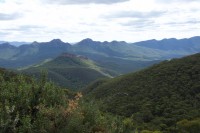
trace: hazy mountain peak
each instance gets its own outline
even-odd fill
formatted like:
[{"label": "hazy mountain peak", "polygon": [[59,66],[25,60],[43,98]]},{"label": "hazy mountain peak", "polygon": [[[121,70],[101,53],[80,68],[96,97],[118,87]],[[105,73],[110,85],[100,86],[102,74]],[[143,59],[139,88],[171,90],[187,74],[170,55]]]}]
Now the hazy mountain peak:
[{"label": "hazy mountain peak", "polygon": [[0,47],[7,48],[14,48],[16,47],[7,42],[0,44]]},{"label": "hazy mountain peak", "polygon": [[81,40],[84,41],[88,41],[89,42],[94,41],[90,38],[86,38],[86,39]]},{"label": "hazy mountain peak", "polygon": [[114,40],[110,43],[113,44],[126,44],[126,42],[124,41],[118,41]]},{"label": "hazy mountain peak", "polygon": [[3,42],[5,43],[1,43],[0,45],[11,45],[7,42]]},{"label": "hazy mountain peak", "polygon": [[88,38],[84,39],[77,44],[90,44],[94,42],[92,39]]},{"label": "hazy mountain peak", "polygon": [[110,43],[118,43],[116,42],[118,41],[114,40]]},{"label": "hazy mountain peak", "polygon": [[65,43],[59,39],[54,39],[49,42],[52,43],[58,44]]},{"label": "hazy mountain peak", "polygon": [[37,41],[34,41],[32,44],[34,45],[39,44]]},{"label": "hazy mountain peak", "polygon": [[200,36],[193,36],[195,37],[191,37],[190,39],[200,39]]},{"label": "hazy mountain peak", "polygon": [[166,38],[160,41],[177,41],[177,39],[175,38],[167,38],[169,39]]},{"label": "hazy mountain peak", "polygon": [[24,42],[16,41],[0,41],[0,44],[6,43],[10,43],[9,44],[17,47],[25,44],[32,44],[30,42],[26,42],[22,41]]}]

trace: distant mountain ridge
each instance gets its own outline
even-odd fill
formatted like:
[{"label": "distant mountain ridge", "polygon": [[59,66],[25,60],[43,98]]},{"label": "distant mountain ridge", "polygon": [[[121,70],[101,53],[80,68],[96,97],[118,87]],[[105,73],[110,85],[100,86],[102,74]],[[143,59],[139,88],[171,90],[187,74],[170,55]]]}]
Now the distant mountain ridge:
[{"label": "distant mountain ridge", "polygon": [[135,43],[129,43],[122,41],[116,41],[108,42],[106,41],[102,42],[98,41],[94,41],[88,38],[81,41],[73,45],[69,43],[63,42],[59,39],[55,39],[49,42],[34,42],[28,45],[22,45],[18,47],[7,44],[0,44],[0,66],[7,68],[18,68],[38,64],[48,59],[52,59],[58,56],[63,53],[68,53],[80,55],[85,56],[99,63],[101,67],[114,70],[119,74],[127,73],[133,71],[135,71],[153,64],[162,60],[174,58],[192,54],[200,52],[200,42],[199,44],[200,37],[192,37],[194,38],[176,40],[178,39],[165,39],[160,41],[152,40]]},{"label": "distant mountain ridge", "polygon": [[134,45],[146,47],[155,49],[164,50],[184,50],[194,52],[198,51],[199,53],[200,47],[200,37],[198,36],[194,36],[196,37],[192,37],[188,39],[184,38],[185,39],[179,39],[179,40],[175,38],[165,39],[158,41],[154,39],[155,40],[151,40],[139,42],[133,43]]},{"label": "distant mountain ridge", "polygon": [[22,42],[14,41],[10,42],[4,41],[0,41],[0,45],[4,43],[8,43],[14,46],[18,46],[26,44],[31,44],[31,42]]}]

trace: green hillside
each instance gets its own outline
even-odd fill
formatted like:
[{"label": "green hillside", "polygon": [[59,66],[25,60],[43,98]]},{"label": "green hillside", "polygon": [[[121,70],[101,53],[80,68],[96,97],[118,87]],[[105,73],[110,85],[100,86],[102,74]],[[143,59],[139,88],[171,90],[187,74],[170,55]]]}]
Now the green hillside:
[{"label": "green hillside", "polygon": [[0,129],[0,133],[95,133],[99,132],[104,133],[129,133],[132,129],[127,127],[123,122],[122,118],[105,113],[101,112],[97,104],[90,102],[86,102],[84,101],[80,92],[76,93],[71,92],[68,90],[55,85],[52,83],[46,81],[46,75],[42,74],[41,78],[38,80],[22,75],[18,75],[12,72],[0,68]]},{"label": "green hillside", "polygon": [[144,130],[144,129],[153,131],[158,130],[168,133],[197,133],[200,128],[200,60],[200,54],[196,54],[191,56],[185,57],[181,59],[174,59],[170,61],[165,61],[159,64],[153,66],[147,69],[134,73],[107,80],[99,80],[87,87],[84,91],[88,98],[94,98],[98,100],[101,100],[104,104],[103,110],[116,114],[123,116],[129,117],[135,127],[140,130]]},{"label": "green hillside", "polygon": [[79,89],[86,86],[87,85],[91,82],[99,78],[112,77],[115,73],[109,70],[104,69],[100,67],[94,62],[86,57],[72,54],[63,54],[58,57],[52,60],[44,62],[38,65],[21,70],[24,73],[34,75],[37,77],[39,76],[41,71],[47,71],[48,73],[49,80],[53,81],[59,85],[61,86],[70,88],[75,89]]}]

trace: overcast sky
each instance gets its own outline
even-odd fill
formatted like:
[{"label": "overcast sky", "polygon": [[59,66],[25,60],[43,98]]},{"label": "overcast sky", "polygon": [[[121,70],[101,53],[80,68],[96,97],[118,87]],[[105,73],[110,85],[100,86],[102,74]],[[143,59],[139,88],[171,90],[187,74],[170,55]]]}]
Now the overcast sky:
[{"label": "overcast sky", "polygon": [[77,42],[85,38],[92,38],[93,40],[104,41],[121,40],[129,42],[133,42],[150,39],[177,38],[188,38],[194,36],[200,36],[200,0],[0,0],[0,41],[4,40],[5,41],[49,41],[55,38],[59,38],[66,42]]}]

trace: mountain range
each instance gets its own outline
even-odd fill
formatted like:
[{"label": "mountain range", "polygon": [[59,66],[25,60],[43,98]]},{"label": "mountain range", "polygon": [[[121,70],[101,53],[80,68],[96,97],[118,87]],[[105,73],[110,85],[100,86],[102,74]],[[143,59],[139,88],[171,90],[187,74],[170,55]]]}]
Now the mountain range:
[{"label": "mountain range", "polygon": [[73,45],[69,43],[64,43],[59,39],[55,39],[49,42],[41,42],[43,43],[34,42],[30,44],[24,45],[17,47],[7,43],[0,44],[0,66],[8,68],[18,68],[25,67],[38,64],[44,61],[44,60],[51,59],[55,58],[63,53],[67,53],[81,55],[85,56],[94,61],[99,63],[103,67],[114,70],[119,74],[127,73],[130,72],[135,71],[153,64],[162,60],[169,59],[177,57],[181,57],[183,56],[200,52],[200,37],[192,37],[192,38],[176,40],[178,39],[165,39],[160,41],[154,40],[150,40],[141,42],[133,43],[129,43],[122,41],[115,41],[109,42],[105,41],[105,42],[94,41],[90,39],[85,39]]},{"label": "mountain range", "polygon": [[160,50],[164,50],[169,51],[169,50],[176,51],[184,51],[186,53],[194,52],[194,53],[200,50],[200,37],[196,36],[188,39],[182,39],[178,40],[175,38],[168,39],[164,39],[159,41],[155,40],[151,40],[145,41],[134,43],[135,45],[140,46],[156,49]]},{"label": "mountain range", "polygon": [[14,46],[19,46],[27,44],[30,44],[30,42],[22,42],[14,41],[10,42],[4,41],[0,41],[0,44],[8,43]]},{"label": "mountain range", "polygon": [[[175,39],[151,40],[134,43],[129,43],[121,41],[104,42],[94,41],[90,39],[85,39],[73,45],[63,42],[58,39],[43,43],[35,42],[26,45],[14,46],[8,43],[4,43],[0,44],[0,90],[1,88],[0,101],[2,106],[0,106],[0,117],[1,121],[0,132],[73,132],[96,132],[131,133],[135,132],[144,133],[199,133],[200,127],[200,42],[200,37],[193,37],[186,39]],[[22,74],[17,73],[3,69],[1,67],[11,68]],[[48,75],[41,73],[41,71],[47,71]],[[37,78],[35,79],[28,75],[33,75]],[[62,86],[62,88],[55,85],[56,84]],[[47,82],[48,80],[55,82]],[[77,93],[75,91],[82,91]]]},{"label": "mountain range", "polygon": [[[113,77],[131,72],[137,71],[150,66],[157,63],[161,62],[163,60],[168,60],[172,58],[175,58],[200,52],[200,37],[194,37],[187,39],[164,39],[159,41],[155,40],[150,40],[141,42],[133,43],[129,43],[122,41],[102,42],[98,41],[94,41],[88,38],[81,41],[77,43],[72,45],[72,44],[63,42],[59,39],[55,39],[49,42],[44,42],[40,43],[36,41],[30,44],[22,45],[18,46],[18,47],[8,43],[4,43],[0,44],[0,67],[15,69],[17,69],[21,72],[34,75],[37,77],[42,70],[46,70],[49,74],[49,79],[58,84],[72,89],[79,89],[86,86],[93,81],[99,78],[108,77]],[[67,55],[69,56],[62,56]]]}]

